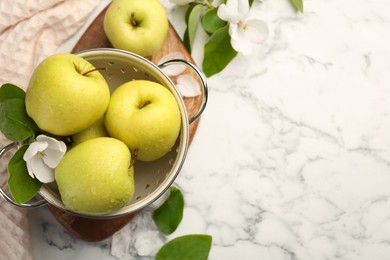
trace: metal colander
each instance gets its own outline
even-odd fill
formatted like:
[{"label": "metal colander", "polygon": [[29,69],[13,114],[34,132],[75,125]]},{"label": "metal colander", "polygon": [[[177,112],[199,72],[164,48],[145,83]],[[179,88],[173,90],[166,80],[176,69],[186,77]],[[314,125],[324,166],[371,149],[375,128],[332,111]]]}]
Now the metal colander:
[{"label": "metal colander", "polygon": [[[180,110],[181,116],[181,129],[180,134],[174,146],[171,151],[160,159],[150,162],[137,161],[134,171],[135,191],[134,195],[127,205],[119,210],[108,214],[82,214],[81,216],[97,218],[108,218],[117,217],[133,213],[151,204],[163,195],[172,184],[179,173],[185,159],[189,143],[189,125],[199,117],[205,108],[207,101],[207,86],[206,81],[202,73],[192,64],[184,60],[171,60],[157,66],[148,60],[138,55],[128,52],[116,49],[108,48],[101,48],[82,51],[77,54],[92,63],[95,67],[100,68],[104,67],[106,70],[101,71],[111,89],[111,92],[124,83],[132,80],[139,79],[149,80],[157,82],[169,89],[174,95]],[[162,68],[177,63],[183,64],[191,69],[199,77],[202,88],[203,100],[199,111],[190,119],[188,118],[186,108],[182,98],[171,79],[162,71]],[[0,195],[7,201],[19,207],[33,208],[45,205],[49,203],[62,210],[66,210],[60,196],[56,183],[44,184],[39,192],[41,198],[35,198],[34,200],[24,204],[18,204],[7,193],[6,187],[0,187]],[[0,159],[5,156],[8,151],[16,150],[18,143],[13,143],[0,150]],[[77,215],[81,215],[75,212],[71,212]]]}]

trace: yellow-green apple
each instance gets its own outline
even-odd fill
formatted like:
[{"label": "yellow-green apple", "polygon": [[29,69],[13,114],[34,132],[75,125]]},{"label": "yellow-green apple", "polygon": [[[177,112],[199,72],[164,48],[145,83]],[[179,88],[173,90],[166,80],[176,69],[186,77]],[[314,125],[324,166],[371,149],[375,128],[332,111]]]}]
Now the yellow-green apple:
[{"label": "yellow-green apple", "polygon": [[29,116],[35,121],[39,128],[52,134],[63,136],[71,135],[86,129],[102,117],[108,105],[110,96],[110,91],[106,81],[99,71],[90,63],[86,60],[74,54],[65,53],[51,55],[41,62],[35,69],[30,80],[26,93],[26,109]]},{"label": "yellow-green apple", "polygon": [[93,125],[83,130],[82,131],[71,136],[72,140],[72,146],[74,146],[88,140],[99,137],[108,137],[109,135],[105,128],[104,123],[104,118],[102,117],[96,121]]},{"label": "yellow-green apple", "polygon": [[129,149],[122,141],[109,137],[99,137],[80,143],[66,153],[55,170],[55,179],[58,186],[62,201],[67,209],[75,212],[87,214],[104,214],[112,212],[121,208],[126,205],[131,198],[134,192],[134,179],[132,166],[129,171],[131,156]]},{"label": "yellow-green apple", "polygon": [[104,19],[104,30],[107,37],[111,43],[115,48],[126,50],[143,56],[149,56],[159,51],[164,43],[167,36],[169,25],[166,11],[159,0],[113,0],[106,12]]},{"label": "yellow-green apple", "polygon": [[179,108],[176,100],[173,94],[165,87],[158,83],[147,80],[134,80],[123,84],[116,89],[112,94],[108,108],[105,115],[105,125],[108,132],[111,136],[119,139],[126,143],[133,154],[137,149],[137,159],[144,161],[150,161],[155,160],[161,157],[171,150],[177,139],[181,128],[181,117]]}]

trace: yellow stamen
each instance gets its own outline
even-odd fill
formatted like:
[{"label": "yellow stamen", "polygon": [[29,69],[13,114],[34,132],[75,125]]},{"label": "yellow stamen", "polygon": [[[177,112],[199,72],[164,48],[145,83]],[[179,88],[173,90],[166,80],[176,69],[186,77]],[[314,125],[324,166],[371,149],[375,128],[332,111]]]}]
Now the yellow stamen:
[{"label": "yellow stamen", "polygon": [[247,24],[241,21],[238,22],[238,27],[245,31],[247,28]]},{"label": "yellow stamen", "polygon": [[38,155],[42,160],[44,158],[45,154],[45,152],[44,151],[40,151],[39,150]]}]

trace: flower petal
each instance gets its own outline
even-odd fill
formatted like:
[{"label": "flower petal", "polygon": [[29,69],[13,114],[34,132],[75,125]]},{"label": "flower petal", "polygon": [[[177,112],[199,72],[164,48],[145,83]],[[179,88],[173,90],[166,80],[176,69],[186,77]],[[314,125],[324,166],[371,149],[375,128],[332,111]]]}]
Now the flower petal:
[{"label": "flower petal", "polygon": [[233,23],[237,23],[245,17],[249,11],[250,7],[249,6],[249,2],[245,0],[230,0],[225,4],[221,4],[218,9],[217,14],[222,20],[227,21]]},{"label": "flower petal", "polygon": [[183,97],[194,97],[200,95],[201,93],[198,82],[192,77],[190,75],[186,74],[185,74],[178,77],[176,86]]},{"label": "flower petal", "polygon": [[[181,64],[172,64],[172,65],[165,67],[162,70],[169,76],[177,76],[184,72],[186,68],[186,66]],[[157,64],[159,65],[165,62],[175,59],[184,59],[184,54],[180,52],[172,52],[164,56],[159,60]]]},{"label": "flower petal", "polygon": [[249,40],[243,37],[242,38],[236,39],[231,38],[231,44],[234,50],[244,55],[248,55],[252,53],[253,49],[252,44]]},{"label": "flower petal", "polygon": [[34,179],[35,178],[31,164],[31,159],[30,159],[26,161],[27,169],[30,176],[30,177]]},{"label": "flower petal", "polygon": [[229,26],[229,34],[231,38],[237,40],[238,38],[238,25],[236,24],[230,23]]},{"label": "flower petal", "polygon": [[54,170],[48,167],[47,166],[39,156],[34,156],[30,161],[31,164],[30,165],[33,173],[36,178],[40,181],[44,183],[54,182]]},{"label": "flower petal", "polygon": [[247,55],[251,53],[253,48],[252,49],[252,44],[250,34],[247,33],[247,28],[245,29],[239,26],[237,26],[234,31],[234,33],[235,37],[231,37],[231,44],[234,49],[238,52],[243,53],[241,54]]},{"label": "flower petal", "polygon": [[46,149],[45,151],[45,155],[43,158],[44,163],[49,167],[53,169],[57,167],[63,157],[64,153],[65,152],[53,149]]},{"label": "flower petal", "polygon": [[62,141],[58,141],[57,139],[44,135],[40,135],[35,139],[39,142],[47,142],[48,144],[48,148],[62,151],[64,148],[65,146],[65,152],[66,150],[66,146]]},{"label": "flower petal", "polygon": [[235,1],[238,3],[235,3],[238,13],[242,14],[241,15],[241,17],[243,17],[247,15],[250,9],[249,2],[250,1],[237,0],[231,1],[233,0],[229,0],[228,3],[229,5],[229,2],[233,2]]},{"label": "flower petal", "polygon": [[43,151],[48,147],[48,143],[46,142],[34,142],[30,144],[23,156],[23,159],[26,161],[31,160],[38,152],[42,152]]},{"label": "flower petal", "polygon": [[[241,17],[241,16],[237,11],[236,9],[228,8],[230,7],[224,4],[221,4],[218,9],[217,14],[219,18],[225,21],[232,23],[237,23],[240,21]],[[230,2],[229,0],[228,3]]]},{"label": "flower petal", "polygon": [[253,42],[258,43],[262,43],[267,39],[269,31],[266,23],[260,20],[256,19],[253,19],[246,21],[247,27],[247,33]]}]

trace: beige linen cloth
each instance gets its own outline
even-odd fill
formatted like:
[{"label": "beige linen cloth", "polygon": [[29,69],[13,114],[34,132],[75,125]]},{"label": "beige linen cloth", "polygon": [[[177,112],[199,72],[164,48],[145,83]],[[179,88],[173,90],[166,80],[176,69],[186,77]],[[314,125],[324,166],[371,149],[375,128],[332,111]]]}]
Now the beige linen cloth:
[{"label": "beige linen cloth", "polygon": [[[84,24],[88,16],[99,4],[99,0],[0,0],[0,85],[7,83],[12,83],[26,90],[31,73],[37,64],[46,57],[55,53],[56,49]],[[26,211],[11,205],[0,198],[0,259],[14,260],[27,260],[32,259],[29,229]],[[5,163],[1,161],[0,170],[0,184],[2,185],[6,182],[7,176]],[[7,142],[4,137],[0,135],[0,147],[4,146]]]}]

